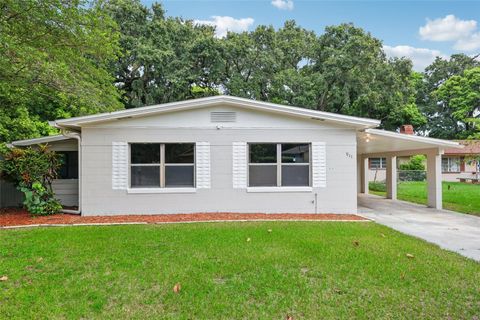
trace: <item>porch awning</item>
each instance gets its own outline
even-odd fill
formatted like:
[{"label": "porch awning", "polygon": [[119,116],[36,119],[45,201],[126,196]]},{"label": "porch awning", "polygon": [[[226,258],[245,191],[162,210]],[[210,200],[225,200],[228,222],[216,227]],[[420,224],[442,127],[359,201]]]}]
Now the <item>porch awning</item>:
[{"label": "porch awning", "polygon": [[23,140],[13,141],[10,146],[14,146],[18,147],[36,145],[40,144],[44,144],[52,142],[61,141],[72,139],[72,138],[64,136],[65,135],[52,135],[54,136],[49,136],[37,138]]},{"label": "porch awning", "polygon": [[457,142],[453,141],[431,138],[412,135],[376,129],[367,129],[357,133],[357,150],[358,154],[378,154],[393,153],[408,154],[413,155],[416,151],[420,152],[424,150],[439,149],[442,151],[447,148],[463,148],[463,146]]}]

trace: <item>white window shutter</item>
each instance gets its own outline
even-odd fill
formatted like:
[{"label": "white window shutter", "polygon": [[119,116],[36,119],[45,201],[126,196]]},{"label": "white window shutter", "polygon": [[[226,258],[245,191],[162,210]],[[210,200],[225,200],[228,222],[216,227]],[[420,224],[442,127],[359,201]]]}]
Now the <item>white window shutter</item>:
[{"label": "white window shutter", "polygon": [[247,142],[233,142],[232,149],[232,156],[233,160],[232,173],[233,189],[242,189],[247,187]]},{"label": "white window shutter", "polygon": [[195,159],[196,163],[196,188],[210,188],[211,184],[210,163],[210,142],[197,142],[195,147],[196,153]]},{"label": "white window shutter", "polygon": [[112,142],[112,189],[117,190],[126,190],[128,186],[128,142]]},{"label": "white window shutter", "polygon": [[327,182],[326,157],[326,146],[325,142],[312,142],[312,187],[326,187]]}]

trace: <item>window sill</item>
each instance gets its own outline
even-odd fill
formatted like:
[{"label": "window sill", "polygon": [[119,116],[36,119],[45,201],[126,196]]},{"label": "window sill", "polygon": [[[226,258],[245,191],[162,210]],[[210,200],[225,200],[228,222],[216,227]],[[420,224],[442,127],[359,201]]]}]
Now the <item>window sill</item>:
[{"label": "window sill", "polygon": [[196,193],[196,188],[128,188],[126,193],[137,194],[154,194],[165,193],[169,194],[182,193]]},{"label": "window sill", "polygon": [[292,192],[312,192],[314,188],[310,187],[247,187],[247,192],[252,193],[273,193]]}]

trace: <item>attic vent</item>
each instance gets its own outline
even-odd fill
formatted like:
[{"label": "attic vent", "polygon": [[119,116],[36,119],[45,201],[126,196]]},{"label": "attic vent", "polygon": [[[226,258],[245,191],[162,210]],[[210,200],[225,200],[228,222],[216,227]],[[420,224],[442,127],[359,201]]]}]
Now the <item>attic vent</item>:
[{"label": "attic vent", "polygon": [[236,112],[226,111],[215,111],[210,113],[211,122],[215,123],[222,122],[236,122]]}]

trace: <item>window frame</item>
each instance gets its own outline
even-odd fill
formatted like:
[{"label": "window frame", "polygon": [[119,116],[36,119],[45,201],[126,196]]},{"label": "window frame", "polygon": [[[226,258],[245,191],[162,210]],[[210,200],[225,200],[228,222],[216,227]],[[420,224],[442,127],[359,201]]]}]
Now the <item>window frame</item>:
[{"label": "window frame", "polygon": [[[57,180],[78,180],[79,178],[79,155],[78,151],[66,150],[60,150],[62,151],[57,151],[55,152],[63,158],[61,166],[58,169],[58,175]],[[72,159],[69,155],[75,155],[76,160],[75,162],[75,166],[71,166],[71,163]],[[63,177],[61,176],[61,172],[63,168],[66,168],[66,176],[68,177]],[[74,168],[72,173],[70,169]]]},{"label": "window frame", "polygon": [[[128,185],[129,190],[134,191],[131,193],[139,193],[134,190],[141,191],[142,189],[151,190],[156,190],[195,189],[196,187],[196,142],[129,142],[128,145]],[[160,149],[160,163],[132,163],[132,144],[158,144]],[[159,186],[132,186],[132,167],[159,167],[160,181]],[[193,144],[193,163],[166,163],[165,150],[165,146],[169,144]],[[193,167],[193,184],[190,186],[166,186],[166,167]]]},{"label": "window frame", "polygon": [[[461,157],[442,157],[442,173],[461,173],[461,165],[462,161]],[[444,160],[447,160],[447,170],[444,170]],[[457,170],[452,170],[452,166],[453,164],[455,165]]]},{"label": "window frame", "polygon": [[[247,142],[247,189],[254,190],[254,189],[263,190],[279,190],[303,189],[307,188],[308,191],[312,185],[312,142]],[[250,185],[250,166],[276,166],[276,186],[254,186]],[[308,184],[300,186],[292,186],[282,185],[282,166],[308,166]],[[301,144],[308,145],[308,162],[296,163],[282,162],[282,145],[286,144]],[[276,163],[252,163],[250,157],[250,150],[251,146],[256,144],[272,144],[276,146]]]},{"label": "window frame", "polygon": [[[386,162],[386,158],[384,157],[371,157],[373,158],[369,158],[369,169],[374,170],[386,170],[387,165]],[[376,167],[372,166],[372,160],[374,159],[378,159],[381,161],[379,162],[380,166],[378,167]]]}]

